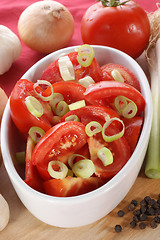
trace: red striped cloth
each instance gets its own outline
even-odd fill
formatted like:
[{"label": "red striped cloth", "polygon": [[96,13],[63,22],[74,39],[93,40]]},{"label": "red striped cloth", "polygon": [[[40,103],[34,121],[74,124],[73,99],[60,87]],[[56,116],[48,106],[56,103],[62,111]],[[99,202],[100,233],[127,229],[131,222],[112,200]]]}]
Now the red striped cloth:
[{"label": "red striped cloth", "polygon": [[[12,66],[8,72],[0,76],[0,86],[4,89],[8,96],[9,96],[17,80],[35,63],[45,55],[36,52],[30,49],[22,43],[22,51],[20,57],[14,62]],[[25,8],[36,1],[34,0],[0,0],[0,24],[4,25],[8,27],[15,33],[18,35],[17,26],[18,20],[21,13]],[[87,8],[96,2],[95,0],[77,0],[73,1],[67,0],[59,0],[60,4],[61,3],[69,9],[73,16],[75,21],[75,29],[74,34],[69,46],[82,44],[80,29],[80,25],[81,19],[83,15]],[[146,11],[150,12],[156,10],[156,4],[158,0],[147,1],[145,0],[136,0]]]}]

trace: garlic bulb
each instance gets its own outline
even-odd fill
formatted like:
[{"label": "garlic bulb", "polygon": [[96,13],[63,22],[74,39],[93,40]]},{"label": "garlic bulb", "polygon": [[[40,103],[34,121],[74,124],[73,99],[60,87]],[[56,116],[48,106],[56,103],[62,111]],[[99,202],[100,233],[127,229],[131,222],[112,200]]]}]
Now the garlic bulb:
[{"label": "garlic bulb", "polygon": [[0,75],[1,75],[8,71],[10,68],[12,64],[19,56],[21,52],[21,44],[19,39],[16,34],[13,33],[10,29],[3,25],[0,25]]},{"label": "garlic bulb", "polygon": [[0,231],[2,231],[7,225],[9,221],[10,216],[10,212],[9,207],[7,202],[1,194],[0,195]]},{"label": "garlic bulb", "polygon": [[50,53],[54,51],[64,47],[68,44],[72,37],[74,30],[74,21],[73,17],[67,8],[60,3],[55,1],[39,1],[32,4],[24,10],[20,16],[18,23],[18,30],[20,37],[25,44],[32,49],[42,53]]}]

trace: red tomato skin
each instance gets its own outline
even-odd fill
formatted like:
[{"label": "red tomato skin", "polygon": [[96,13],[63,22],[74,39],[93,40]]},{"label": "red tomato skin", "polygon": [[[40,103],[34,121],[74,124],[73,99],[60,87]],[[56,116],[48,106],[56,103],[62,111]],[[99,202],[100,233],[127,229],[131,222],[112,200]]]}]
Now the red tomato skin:
[{"label": "red tomato skin", "polygon": [[84,94],[86,101],[88,101],[90,104],[104,106],[112,106],[110,107],[115,108],[114,105],[114,101],[115,97],[120,96],[124,96],[128,98],[134,102],[137,106],[137,115],[140,115],[144,109],[145,107],[145,100],[142,95],[138,90],[131,86],[127,84],[122,82],[112,81],[101,81],[101,82],[94,84],[90,85],[86,90]]},{"label": "red tomato skin", "polygon": [[136,58],[141,55],[148,43],[150,34],[150,26],[148,18],[146,12],[137,4],[133,0],[123,5],[115,7],[104,7],[101,2],[96,3],[89,7],[82,18],[81,25],[81,33],[83,42],[87,44],[91,44],[102,45],[111,47],[116,48],[126,53],[132,57]]},{"label": "red tomato skin", "polygon": [[[92,77],[95,82],[97,82],[101,80],[102,76],[101,68],[95,58],[93,60],[90,66],[86,67],[81,66],[78,62],[77,57],[78,53],[76,52],[72,52],[68,54],[68,55],[73,65],[75,72],[75,78],[74,82],[78,82],[78,80],[88,75]],[[52,83],[64,81],[62,78],[59,70],[58,59],[57,60],[50,64],[44,71],[40,79],[47,80]]]},{"label": "red tomato skin", "polygon": [[52,196],[61,197],[70,197],[79,195],[87,193],[96,189],[106,183],[107,182],[97,177],[82,178],[78,177],[67,177],[63,179],[52,179],[48,181],[45,181],[43,185],[45,190],[45,193]]},{"label": "red tomato skin", "polygon": [[[92,121],[96,121],[100,123],[103,126],[104,123],[106,122],[105,117],[109,117],[108,116],[111,118],[115,117],[120,118],[116,111],[115,111],[109,107],[101,106],[97,106],[91,105],[82,108],[70,111],[64,115],[61,119],[62,122],[65,121],[66,117],[70,116],[71,115],[76,115],[83,124],[86,125],[90,122]],[[120,125],[117,121],[117,126],[120,126],[121,128],[121,123]]]},{"label": "red tomato skin", "polygon": [[34,167],[31,160],[33,151],[35,147],[35,144],[31,137],[29,136],[27,140],[26,156],[25,161],[26,162],[25,169],[25,180],[24,178],[25,183],[31,187],[32,188],[40,192],[44,192],[43,185],[43,181],[40,176],[35,165]]},{"label": "red tomato skin", "polygon": [[125,127],[125,131],[124,135],[130,146],[132,154],[135,149],[140,135],[141,130],[143,123],[143,117],[139,116],[137,116],[131,119],[127,119],[123,118],[122,120],[123,120]]},{"label": "red tomato skin", "polygon": [[47,131],[50,127],[51,129],[51,124],[50,120],[51,120],[53,115],[51,109],[48,104],[43,102],[39,99],[38,100],[43,104],[45,113],[40,117],[38,118],[31,114],[27,108],[26,104],[25,103],[25,98],[30,95],[36,97],[33,88],[33,83],[25,79],[20,79],[16,84],[11,94],[10,100],[10,104],[11,116],[13,121],[20,132],[24,134],[28,134],[29,129],[33,126],[36,126],[41,128],[45,131]]},{"label": "red tomato skin", "polygon": [[[88,143],[90,151],[91,159],[95,165],[96,171],[95,175],[103,179],[108,179],[108,180],[115,176],[122,168],[127,162],[129,159],[131,155],[131,152],[130,147],[127,141],[124,136],[112,142],[105,142],[100,135],[101,134],[97,134],[96,137],[92,137],[88,138]],[[105,147],[109,148],[113,155],[113,163],[109,165],[105,166],[104,166],[102,162],[97,156],[97,151],[103,147]],[[111,128],[110,127],[109,132],[115,134],[115,128]]]},{"label": "red tomato skin", "polygon": [[106,64],[101,67],[102,73],[103,74],[102,81],[115,81],[111,74],[111,73],[114,69],[118,70],[124,79],[124,82],[134,87],[139,91],[141,91],[139,82],[138,80],[132,72],[127,68],[121,65],[112,63],[107,63],[109,64]]},{"label": "red tomato skin", "polygon": [[84,97],[84,93],[86,89],[86,88],[77,83],[73,82],[58,82],[53,84],[53,88],[55,93],[61,93],[63,95],[64,99],[67,103],[68,104],[74,103],[74,102],[86,99]]},{"label": "red tomato skin", "polygon": [[39,173],[43,178],[43,179],[47,180],[51,178],[48,172],[48,165],[49,161],[56,160],[62,161],[63,163],[67,164],[68,160],[69,155],[70,156],[81,148],[86,144],[87,140],[86,134],[85,131],[85,127],[82,123],[76,122],[64,122],[58,124],[54,126],[46,132],[46,134],[40,139],[35,148],[33,152],[32,159],[33,166],[34,165],[36,165],[38,170],[40,169]]}]

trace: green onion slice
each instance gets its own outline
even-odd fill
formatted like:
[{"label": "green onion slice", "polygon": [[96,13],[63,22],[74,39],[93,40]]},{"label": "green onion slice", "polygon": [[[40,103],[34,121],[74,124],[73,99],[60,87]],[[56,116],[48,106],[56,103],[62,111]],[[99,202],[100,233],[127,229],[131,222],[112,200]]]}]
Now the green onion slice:
[{"label": "green onion slice", "polygon": [[[116,140],[122,137],[124,133],[125,129],[125,126],[122,120],[118,118],[114,117],[115,118],[111,118],[107,121],[106,122],[103,126],[102,131],[102,135],[103,139],[107,142],[111,142]],[[122,125],[123,128],[122,129],[119,133],[116,134],[111,136],[107,136],[105,133],[106,130],[113,121],[119,121]]]},{"label": "green onion slice", "polygon": [[34,126],[32,127],[31,127],[28,133],[31,137],[35,144],[37,144],[40,139],[45,133],[45,132],[42,128]]},{"label": "green onion slice", "polygon": [[75,80],[75,73],[73,65],[69,57],[67,56],[62,56],[64,57],[60,57],[58,60],[59,68],[61,76],[65,82],[66,81]]},{"label": "green onion slice", "polygon": [[111,74],[115,81],[124,82],[124,79],[120,72],[116,69],[113,69],[111,73]]},{"label": "green onion slice", "polygon": [[129,118],[129,119],[134,117],[136,115],[137,111],[137,105],[132,101],[130,102],[129,102],[127,106],[123,109],[122,113],[125,118]]},{"label": "green onion slice", "polygon": [[80,79],[79,80],[79,84],[85,87],[86,88],[91,84],[95,83],[95,82],[92,77],[88,76],[85,77]]},{"label": "green onion slice", "polygon": [[77,115],[71,115],[67,117],[66,116],[65,121],[75,121],[79,122],[80,120]]},{"label": "green onion slice", "polygon": [[[33,88],[38,97],[39,97],[44,101],[50,101],[53,97],[53,93],[54,93],[52,84],[49,82],[45,80],[38,80],[36,81],[38,82],[34,83]],[[42,96],[42,94],[37,92],[36,89],[39,85],[46,85],[50,87],[51,89],[51,94],[50,95],[45,97],[46,96]]]},{"label": "green onion slice", "polygon": [[[67,166],[62,162],[58,161],[54,160],[56,161],[50,161],[48,165],[48,171],[51,177],[55,178],[56,179],[63,179],[67,176],[68,170]],[[53,168],[54,165],[55,167],[55,165],[59,167],[59,170],[57,171],[56,172]]]},{"label": "green onion slice", "polygon": [[40,117],[42,116],[44,111],[42,106],[41,104],[35,97],[31,96],[27,96],[25,99],[25,103],[30,113],[36,117]]},{"label": "green onion slice", "polygon": [[69,110],[68,104],[64,101],[60,101],[57,105],[57,107],[55,109],[55,114],[61,117],[65,115]]},{"label": "green onion slice", "polygon": [[89,45],[87,44],[85,44],[83,45],[78,48],[78,52],[77,59],[79,63],[81,66],[86,67],[90,66],[93,60],[94,56],[94,52],[93,48]]},{"label": "green onion slice", "polygon": [[117,96],[114,101],[114,104],[116,108],[123,117],[128,118],[132,118],[136,115],[137,111],[137,106],[133,101],[126,97],[122,96]]},{"label": "green onion slice", "polygon": [[72,168],[73,173],[78,177],[84,178],[88,178],[94,174],[96,170],[95,169],[94,163],[92,161],[88,159],[83,159],[85,160],[81,160],[75,163]]},{"label": "green onion slice", "polygon": [[73,167],[75,158],[78,157],[84,158],[84,159],[86,158],[82,155],[78,154],[75,154],[71,155],[68,159],[68,163],[71,168]]},{"label": "green onion slice", "polygon": [[114,104],[117,110],[121,113],[122,113],[122,112],[127,105],[128,104],[127,101],[126,97],[122,96],[117,96],[114,101]]},{"label": "green onion slice", "polygon": [[69,110],[73,110],[81,108],[86,106],[85,101],[86,100],[82,100],[75,102],[69,105],[68,104]]},{"label": "green onion slice", "polygon": [[49,102],[53,110],[54,112],[57,105],[59,102],[64,100],[64,98],[62,94],[60,93],[53,93],[52,99],[49,101],[51,102]]},{"label": "green onion slice", "polygon": [[112,153],[108,148],[104,147],[100,149],[99,149],[97,153],[98,158],[102,161],[103,165],[105,166],[109,165],[113,163],[113,157]]},{"label": "green onion slice", "polygon": [[102,127],[101,124],[95,121],[92,121],[86,125],[85,130],[86,134],[90,137],[97,134],[98,133],[102,131]]}]

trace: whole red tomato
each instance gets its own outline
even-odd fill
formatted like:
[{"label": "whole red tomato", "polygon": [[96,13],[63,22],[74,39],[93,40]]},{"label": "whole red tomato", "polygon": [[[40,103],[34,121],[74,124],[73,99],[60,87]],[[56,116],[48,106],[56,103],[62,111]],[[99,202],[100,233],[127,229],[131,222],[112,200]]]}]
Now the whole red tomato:
[{"label": "whole red tomato", "polygon": [[87,9],[82,19],[81,24],[81,31],[82,39],[84,43],[89,44],[103,45],[115,48],[120,50],[126,53],[132,57],[137,58],[143,52],[146,47],[149,40],[150,32],[150,26],[147,14],[136,2],[132,1],[125,1],[114,0],[110,1],[104,0],[99,1],[101,2],[96,3]]}]

